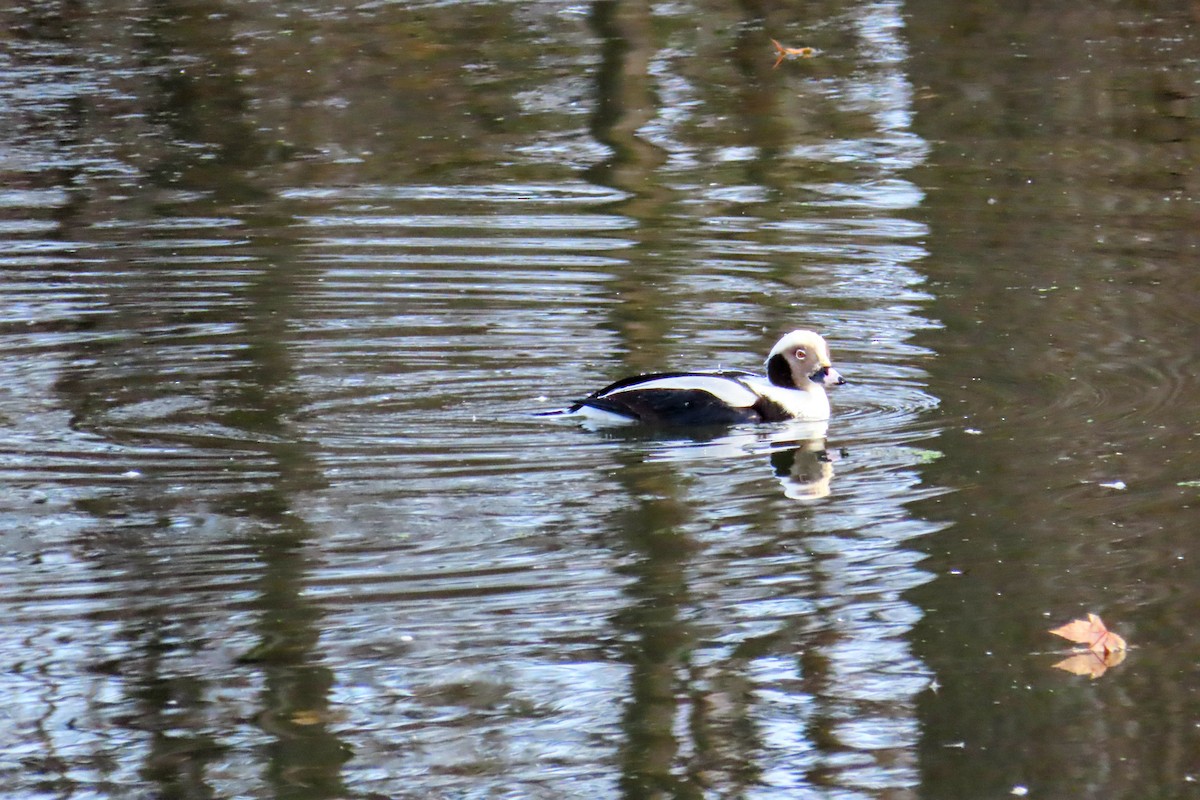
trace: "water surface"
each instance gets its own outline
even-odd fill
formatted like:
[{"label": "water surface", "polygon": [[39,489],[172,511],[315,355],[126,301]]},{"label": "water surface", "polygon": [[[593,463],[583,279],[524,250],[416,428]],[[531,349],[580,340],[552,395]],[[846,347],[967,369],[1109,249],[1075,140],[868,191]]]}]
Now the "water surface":
[{"label": "water surface", "polygon": [[[32,3],[1,13],[0,188],[0,520],[0,661],[7,679],[0,776],[25,797],[859,797],[1055,795],[1187,797],[1196,778],[1194,507],[1197,498],[1196,99],[1195,19],[1169,5],[1071,13],[917,1],[777,7],[437,3],[282,8],[259,2],[83,9]],[[828,430],[771,425],[705,433],[592,431],[535,416],[630,372],[717,366],[754,369],[783,330],[821,329],[844,376]],[[1057,671],[1050,627],[1095,610],[1139,648],[1095,682]],[[819,50],[775,68],[770,36]]]}]

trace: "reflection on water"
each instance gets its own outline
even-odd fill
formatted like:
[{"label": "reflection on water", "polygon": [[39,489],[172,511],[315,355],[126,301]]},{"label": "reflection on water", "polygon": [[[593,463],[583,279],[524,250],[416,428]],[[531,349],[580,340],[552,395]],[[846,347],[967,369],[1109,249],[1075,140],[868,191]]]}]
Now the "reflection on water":
[{"label": "reflection on water", "polygon": [[[1168,534],[1187,481],[1196,479],[1193,348],[1182,265],[1192,228],[1113,189],[1119,209],[1084,204],[1090,193],[1029,192],[1010,161],[954,163],[977,143],[956,106],[996,96],[1035,109],[1013,86],[972,83],[1024,68],[1015,56],[960,77],[982,50],[958,40],[1004,20],[1003,11],[963,6],[970,19],[927,33],[948,9],[882,2],[786,10],[741,6],[648,6],[605,0],[586,7],[476,2],[284,9],[273,3],[109,10],[27,3],[0,12],[0,169],[0,309],[0,659],[7,685],[0,775],[21,796],[535,797],[768,796],[910,797],[1056,780],[1021,749],[1056,749],[1070,765],[1115,752],[1159,790],[1191,766],[1155,770],[1159,752],[1194,752],[1184,713],[1153,752],[1133,752],[1117,731],[1081,744],[1038,713],[1111,719],[1121,676],[1147,672],[1132,688],[1150,712],[1121,706],[1127,728],[1161,723],[1147,686],[1177,683],[1179,663],[1151,655],[1152,627],[1170,630],[1187,588],[1188,541]],[[752,368],[782,330],[822,330],[850,384],[835,391],[829,425],[739,427],[705,436],[585,430],[532,416],[620,375],[659,369]],[[1107,585],[1132,642],[1148,645],[1092,690],[1025,676],[1035,645],[1012,633],[1056,603],[1100,603]],[[1190,142],[1192,84],[1173,82],[1131,105],[1166,109],[1140,164]],[[1097,263],[1046,245],[1045,208],[1056,230],[1117,238],[1122,256]],[[1145,173],[1067,156],[1083,177],[1188,194]],[[773,66],[769,36],[817,48],[821,57]],[[1003,714],[1021,734],[1004,739],[989,727]],[[1036,686],[1032,701],[1002,688]]]},{"label": "reflection on water", "polygon": [[757,456],[770,463],[786,497],[795,500],[819,500],[830,495],[834,472],[833,462],[836,457],[827,451],[826,437],[828,426],[827,422],[790,422],[771,426],[745,426],[740,430],[706,439],[690,438],[682,441],[666,442],[647,455],[648,460],[685,462],[704,459],[726,461],[739,458]]},{"label": "reflection on water", "polygon": [[[965,59],[918,51],[911,65],[914,84],[925,88],[914,127],[945,142],[930,154],[928,178],[942,197],[924,218],[937,233],[924,268],[944,332],[923,339],[942,356],[929,365],[928,383],[948,417],[939,460],[924,470],[928,480],[961,489],[917,509],[957,523],[950,534],[927,543],[929,570],[955,577],[912,593],[927,614],[914,632],[918,650],[943,681],[942,692],[922,701],[924,782],[935,797],[1006,793],[1018,782],[1035,794],[1124,793],[1188,797],[1198,772],[1194,653],[1173,644],[1193,638],[1185,609],[1196,606],[1195,497],[1178,484],[1197,472],[1198,364],[1195,301],[1196,122],[1195,17],[1163,4],[1086,16],[1052,13],[1014,20],[1010,8],[980,19],[977,6],[912,2],[914,37],[960,29],[972,54],[970,75],[960,71]],[[1090,610],[1140,644],[1126,662],[1097,681],[1052,677],[1049,629]]]}]

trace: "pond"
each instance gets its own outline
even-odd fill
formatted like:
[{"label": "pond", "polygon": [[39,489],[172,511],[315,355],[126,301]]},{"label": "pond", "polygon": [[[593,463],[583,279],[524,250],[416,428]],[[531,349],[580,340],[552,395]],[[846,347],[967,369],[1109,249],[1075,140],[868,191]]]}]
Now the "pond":
[{"label": "pond", "polygon": [[[1194,8],[1166,1],[1086,7],[893,0],[807,4],[396,2],[78,4],[25,0],[0,12],[0,244],[0,666],[5,676],[0,782],[13,797],[600,798],[1195,797],[1200,776],[1200,641],[1190,621],[1200,597],[1200,225],[1200,57]],[[828,425],[742,425],[719,430],[595,429],[543,416],[626,374],[714,367],[757,370],[778,336],[797,327],[822,331],[843,377]],[[1098,613],[1132,648],[1088,675],[1057,668],[1072,647],[1048,629]],[[777,60],[771,38],[806,51]]]}]

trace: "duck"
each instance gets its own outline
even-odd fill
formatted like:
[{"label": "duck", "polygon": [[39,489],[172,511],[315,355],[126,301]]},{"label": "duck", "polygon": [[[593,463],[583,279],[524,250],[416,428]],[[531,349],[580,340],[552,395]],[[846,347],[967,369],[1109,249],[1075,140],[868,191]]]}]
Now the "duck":
[{"label": "duck", "polygon": [[822,336],[812,330],[794,330],[781,337],[767,355],[765,376],[741,370],[651,373],[621,379],[550,415],[576,417],[599,423],[635,423],[660,426],[707,426],[792,421],[823,421],[829,418],[831,408],[825,388],[846,384],[845,380],[832,365],[828,345]]}]

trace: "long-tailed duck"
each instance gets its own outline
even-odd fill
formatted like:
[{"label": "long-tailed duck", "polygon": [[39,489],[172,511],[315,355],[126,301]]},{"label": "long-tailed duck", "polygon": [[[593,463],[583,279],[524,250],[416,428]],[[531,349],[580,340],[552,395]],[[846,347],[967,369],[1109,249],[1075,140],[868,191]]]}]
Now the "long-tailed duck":
[{"label": "long-tailed duck", "polygon": [[721,425],[750,422],[815,421],[829,419],[830,407],[825,387],[845,384],[844,380],[832,366],[826,341],[813,331],[797,330],[784,335],[771,350],[766,362],[766,377],[739,370],[656,373],[622,379],[590,395],[557,414],[602,422],[680,426]]}]

